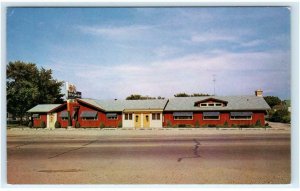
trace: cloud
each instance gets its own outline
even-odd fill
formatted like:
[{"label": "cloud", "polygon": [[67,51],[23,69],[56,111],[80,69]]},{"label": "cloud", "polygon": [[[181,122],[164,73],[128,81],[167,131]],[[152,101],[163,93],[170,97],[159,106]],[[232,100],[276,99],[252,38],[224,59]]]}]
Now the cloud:
[{"label": "cloud", "polygon": [[150,30],[154,28],[154,26],[148,25],[130,25],[128,26],[77,26],[78,29],[82,32],[86,34],[103,36],[108,37],[115,37],[122,38],[126,37],[127,38],[132,37],[143,34]]},{"label": "cloud", "polygon": [[255,40],[244,42],[241,43],[241,46],[246,47],[253,47],[261,45],[265,43],[265,41],[263,40],[257,39],[259,40]]},{"label": "cloud", "polygon": [[181,49],[176,47],[168,46],[162,46],[160,47],[159,47],[153,50],[154,54],[159,57],[164,57],[171,56],[179,52]]},{"label": "cloud", "polygon": [[[218,94],[227,95],[247,95],[252,94],[255,89],[260,88],[269,90],[273,89],[278,92],[289,84],[288,80],[277,81],[273,79],[289,79],[289,53],[277,51],[268,52],[237,53],[216,51],[211,54],[190,54],[179,58],[143,63],[125,63],[121,65],[110,65],[106,66],[95,63],[87,63],[73,64],[72,67],[65,66],[65,68],[70,74],[66,80],[76,84],[78,90],[82,91],[84,96],[94,98],[114,98],[123,99],[130,94],[137,93],[145,95],[171,97],[176,93],[181,92],[194,93],[199,92],[213,94],[213,88],[212,75],[216,73],[216,89]],[[64,67],[61,63],[59,67]]]},{"label": "cloud", "polygon": [[197,34],[192,36],[190,40],[191,40],[191,42],[201,43],[210,42],[226,41],[229,42],[235,42],[239,39],[237,37],[232,35],[218,34],[209,33],[206,33],[202,34]]}]

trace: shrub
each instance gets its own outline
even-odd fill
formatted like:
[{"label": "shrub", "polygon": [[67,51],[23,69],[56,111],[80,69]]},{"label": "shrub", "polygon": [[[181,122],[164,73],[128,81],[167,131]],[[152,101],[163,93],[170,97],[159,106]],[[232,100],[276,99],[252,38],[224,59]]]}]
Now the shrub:
[{"label": "shrub", "polygon": [[234,124],[232,124],[231,127],[236,128],[234,127],[238,127]]},{"label": "shrub", "polygon": [[199,128],[200,126],[200,124],[198,120],[196,120],[195,125],[196,128]]},{"label": "shrub", "polygon": [[206,128],[207,126],[207,124],[203,124],[202,127]]},{"label": "shrub", "polygon": [[100,129],[105,128],[105,126],[103,122],[101,122],[99,126],[99,128],[102,128]]},{"label": "shrub", "polygon": [[117,127],[120,128],[122,128],[122,121],[119,122]]},{"label": "shrub", "polygon": [[31,120],[28,124],[28,127],[32,128],[33,126],[33,124]]},{"label": "shrub", "polygon": [[290,123],[291,119],[289,115],[285,115],[287,116],[283,116],[281,120],[281,122],[286,123]]},{"label": "shrub", "polygon": [[167,127],[172,127],[172,123],[168,120],[167,121]]},{"label": "shrub", "polygon": [[186,124],[179,124],[178,126],[179,128],[186,127],[187,127]]},{"label": "shrub", "polygon": [[76,128],[80,128],[81,126],[79,122],[77,121],[76,120],[75,127]]},{"label": "shrub", "polygon": [[226,121],[225,120],[224,127],[228,127],[228,122]]},{"label": "shrub", "polygon": [[268,127],[269,125],[269,123],[266,123],[265,126]]},{"label": "shrub", "polygon": [[212,124],[208,124],[208,127],[216,127],[216,125]]},{"label": "shrub", "polygon": [[41,121],[40,126],[42,128],[46,128],[46,123],[43,121]]},{"label": "shrub", "polygon": [[260,127],[261,127],[261,121],[259,120],[257,120],[255,124],[255,126]]},{"label": "shrub", "polygon": [[61,128],[61,126],[60,122],[56,121],[55,124],[55,128]]}]

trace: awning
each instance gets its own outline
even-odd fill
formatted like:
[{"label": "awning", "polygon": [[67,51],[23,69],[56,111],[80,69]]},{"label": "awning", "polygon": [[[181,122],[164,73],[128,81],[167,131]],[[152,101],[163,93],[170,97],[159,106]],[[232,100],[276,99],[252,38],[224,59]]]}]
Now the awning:
[{"label": "awning", "polygon": [[203,112],[203,116],[219,116],[220,114],[220,112]]},{"label": "awning", "polygon": [[184,116],[193,116],[193,112],[173,112],[173,116],[181,117]]},{"label": "awning", "polygon": [[97,111],[83,111],[80,115],[80,117],[96,117],[97,115]]},{"label": "awning", "polygon": [[60,117],[63,118],[67,118],[68,116],[68,111],[63,111],[60,113]]},{"label": "awning", "polygon": [[107,112],[106,117],[117,117],[117,113],[108,113]]},{"label": "awning", "polygon": [[230,115],[236,117],[234,116],[239,116],[243,117],[248,116],[252,116],[253,113],[251,112],[230,112]]},{"label": "awning", "polygon": [[32,117],[35,118],[39,118],[40,115],[38,114],[33,114]]}]

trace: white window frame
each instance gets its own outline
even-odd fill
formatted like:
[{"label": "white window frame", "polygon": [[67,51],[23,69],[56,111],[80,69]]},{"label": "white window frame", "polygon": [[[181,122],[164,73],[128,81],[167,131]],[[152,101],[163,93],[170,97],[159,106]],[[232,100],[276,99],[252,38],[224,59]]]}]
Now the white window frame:
[{"label": "white window frame", "polygon": [[[246,121],[252,120],[252,116],[251,114],[250,118],[241,118],[237,119],[233,117],[237,117],[235,116],[230,116],[230,120],[248,120]],[[242,116],[237,116],[240,117],[244,117]],[[246,117],[250,117],[248,116],[243,116]]]},{"label": "white window frame", "polygon": [[203,116],[203,120],[220,120],[220,115],[218,115],[218,119],[205,119],[205,117],[216,117],[214,116]]},{"label": "white window frame", "polygon": [[[162,120],[161,119],[160,113],[152,113],[152,120]],[[154,117],[153,118],[153,116],[154,116]],[[159,118],[160,119],[158,119],[158,118]]]},{"label": "white window frame", "polygon": [[[176,120],[193,120],[193,116],[173,116],[173,119]],[[189,119],[176,119],[176,117],[191,117],[191,119],[187,118]]]},{"label": "white window frame", "polygon": [[98,115],[96,115],[96,117],[91,118],[93,117],[81,117],[82,120],[87,121],[94,121],[98,120]]}]

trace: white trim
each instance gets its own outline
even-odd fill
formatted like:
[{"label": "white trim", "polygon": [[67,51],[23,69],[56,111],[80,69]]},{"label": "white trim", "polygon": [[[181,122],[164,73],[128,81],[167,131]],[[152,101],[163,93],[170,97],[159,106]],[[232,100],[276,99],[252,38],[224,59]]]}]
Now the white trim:
[{"label": "white trim", "polygon": [[173,120],[193,120],[193,115],[192,117],[191,115],[192,118],[190,119],[175,119],[175,117],[191,117],[189,116],[173,116]]},{"label": "white trim", "polygon": [[249,119],[235,119],[231,118],[234,116],[230,116],[230,120],[236,120],[234,121],[239,120],[243,120],[247,121],[252,120],[252,114]]},{"label": "white trim", "polygon": [[215,117],[213,116],[204,116],[203,115],[202,120],[207,120],[205,121],[212,120],[220,120],[220,116],[219,114],[218,119],[204,119],[204,117]]}]

